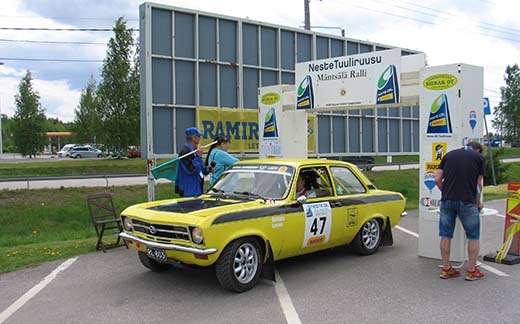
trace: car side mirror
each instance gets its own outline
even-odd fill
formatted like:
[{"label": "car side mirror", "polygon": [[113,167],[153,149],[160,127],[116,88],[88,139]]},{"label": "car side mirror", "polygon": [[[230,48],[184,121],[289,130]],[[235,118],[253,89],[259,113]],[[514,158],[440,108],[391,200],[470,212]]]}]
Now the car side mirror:
[{"label": "car side mirror", "polygon": [[303,204],[305,204],[307,199],[308,198],[304,195],[302,195],[297,198],[298,203]]}]

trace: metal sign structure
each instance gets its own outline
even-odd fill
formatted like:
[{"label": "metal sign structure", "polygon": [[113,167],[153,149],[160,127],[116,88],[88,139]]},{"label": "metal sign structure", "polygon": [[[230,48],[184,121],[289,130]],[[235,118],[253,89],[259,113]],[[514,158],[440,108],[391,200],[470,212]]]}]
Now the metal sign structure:
[{"label": "metal sign structure", "polygon": [[[148,159],[149,169],[154,166],[157,158],[174,158],[185,141],[183,129],[197,125],[197,107],[258,110],[258,87],[286,84],[295,84],[295,64],[302,62],[388,50],[395,47],[386,45],[234,17],[152,3],[143,3],[140,8],[141,114],[141,145],[144,158]],[[381,109],[365,108],[346,111],[322,112],[316,114],[316,156],[324,157],[348,155],[368,155],[383,154],[388,155],[417,153],[419,148],[418,139],[419,111],[417,106],[400,106]],[[149,177],[149,199],[154,200],[154,180]],[[400,49],[403,58],[420,52],[414,50]],[[210,141],[210,133],[205,134],[205,141]],[[245,136],[259,136],[252,131]],[[237,152],[243,156],[251,153]]]}]

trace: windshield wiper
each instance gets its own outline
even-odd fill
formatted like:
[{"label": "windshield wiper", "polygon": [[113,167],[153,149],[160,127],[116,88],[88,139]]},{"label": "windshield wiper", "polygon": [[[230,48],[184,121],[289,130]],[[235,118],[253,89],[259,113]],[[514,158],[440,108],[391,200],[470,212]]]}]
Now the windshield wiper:
[{"label": "windshield wiper", "polygon": [[223,193],[221,194],[225,193],[225,191],[221,189],[216,188],[212,187],[214,188],[210,188],[209,190],[217,193]]},{"label": "windshield wiper", "polygon": [[234,191],[233,194],[239,194],[237,195],[247,196],[248,199],[256,200],[257,199],[261,199],[265,201],[267,199],[257,194],[255,194],[245,191],[240,192]]}]

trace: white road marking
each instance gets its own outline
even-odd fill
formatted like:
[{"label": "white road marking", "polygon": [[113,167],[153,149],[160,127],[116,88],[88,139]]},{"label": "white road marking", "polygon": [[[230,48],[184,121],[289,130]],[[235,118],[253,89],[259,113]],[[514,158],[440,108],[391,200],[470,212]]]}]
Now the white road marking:
[{"label": "white road marking", "polygon": [[[480,263],[480,266],[488,271],[493,273],[499,276],[509,276],[509,275],[495,268],[483,263]],[[399,230],[415,237],[418,238],[419,236],[418,234],[409,230],[398,225],[396,225],[395,228]]]},{"label": "white road marking", "polygon": [[398,225],[396,225],[395,228],[410,235],[415,236],[417,238],[420,236],[416,233],[402,227]]},{"label": "white road marking", "polygon": [[53,271],[39,283],[32,288],[23,295],[10,306],[0,314],[0,324],[6,320],[19,309],[39,292],[43,289],[53,280],[54,280],[59,273],[65,270],[75,262],[79,257],[75,257],[65,261]]},{"label": "white road marking", "polygon": [[289,294],[284,284],[282,279],[277,270],[275,270],[275,276],[276,280],[275,285],[275,291],[277,295],[288,324],[301,324],[299,317],[295,309]]},{"label": "white road marking", "polygon": [[499,276],[509,276],[509,275],[501,271],[486,264],[482,263],[481,262],[480,266],[488,271],[493,273]]}]

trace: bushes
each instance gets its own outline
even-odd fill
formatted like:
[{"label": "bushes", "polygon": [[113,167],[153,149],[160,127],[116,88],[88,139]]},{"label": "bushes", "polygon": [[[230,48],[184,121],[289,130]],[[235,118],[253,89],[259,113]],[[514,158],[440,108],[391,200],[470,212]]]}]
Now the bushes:
[{"label": "bushes", "polygon": [[[507,164],[500,161],[505,152],[504,148],[493,149],[493,163],[497,185],[503,183],[505,183],[507,179],[506,175],[507,169],[511,166]],[[484,179],[484,185],[493,185],[493,181],[492,170],[489,151],[489,147],[486,147],[487,151],[485,157],[486,155],[486,171]]]}]

